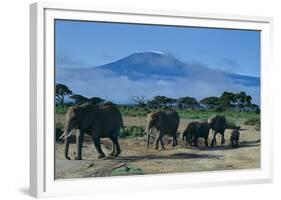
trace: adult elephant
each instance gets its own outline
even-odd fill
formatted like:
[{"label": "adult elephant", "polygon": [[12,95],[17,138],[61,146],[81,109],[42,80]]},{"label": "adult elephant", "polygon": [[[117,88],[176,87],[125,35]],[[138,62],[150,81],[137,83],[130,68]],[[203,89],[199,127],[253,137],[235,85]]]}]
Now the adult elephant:
[{"label": "adult elephant", "polygon": [[185,140],[185,145],[189,144],[191,146],[198,146],[198,139],[200,138],[204,138],[205,140],[205,146],[208,146],[208,140],[209,132],[210,128],[208,122],[201,122],[195,121],[189,123],[183,132],[183,140]]},{"label": "adult elephant", "polygon": [[162,138],[164,134],[171,134],[173,138],[172,145],[173,147],[178,145],[177,144],[177,131],[179,124],[180,118],[177,112],[175,111],[157,111],[149,114],[147,116],[146,123],[147,121],[145,132],[147,135],[147,144],[146,146],[148,150],[150,139],[150,135],[153,128],[155,128],[157,132],[157,137],[155,141],[154,148],[154,149],[158,149],[158,145],[160,140],[161,147],[164,148],[164,144]]},{"label": "adult elephant", "polygon": [[213,138],[211,144],[211,146],[215,146],[213,145],[216,144],[216,137],[217,133],[220,133],[222,137],[221,138],[221,144],[224,144],[225,142],[224,134],[226,127],[226,119],[225,117],[220,115],[215,115],[217,116],[211,117],[209,118],[208,121],[210,127],[213,131]]},{"label": "adult elephant", "polygon": [[118,156],[121,152],[119,144],[118,139],[120,128],[124,129],[122,116],[117,106],[112,103],[106,103],[108,104],[100,105],[86,104],[74,106],[69,108],[66,115],[66,119],[64,132],[61,137],[65,139],[65,159],[71,159],[68,155],[69,145],[69,137],[73,129],[77,129],[76,137],[77,149],[75,160],[82,160],[82,148],[85,132],[92,137],[95,147],[98,153],[98,158],[102,158],[106,156],[101,149],[100,138],[110,138],[112,142],[112,151],[109,156]]}]

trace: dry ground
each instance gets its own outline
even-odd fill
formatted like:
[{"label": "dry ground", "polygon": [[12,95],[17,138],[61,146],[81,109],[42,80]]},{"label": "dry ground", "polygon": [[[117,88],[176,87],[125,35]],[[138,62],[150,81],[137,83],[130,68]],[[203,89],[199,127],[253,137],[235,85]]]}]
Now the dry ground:
[{"label": "dry ground", "polygon": [[[161,173],[210,171],[219,170],[253,169],[260,167],[260,133],[252,126],[241,125],[240,136],[240,148],[233,149],[228,147],[230,130],[226,130],[225,136],[226,140],[225,146],[219,144],[215,147],[204,147],[203,143],[197,148],[185,147],[180,135],[178,139],[180,145],[172,149],[171,144],[171,137],[165,136],[165,150],[153,150],[153,144],[154,138],[152,138],[149,150],[145,150],[145,138],[119,139],[122,152],[120,157],[114,158],[97,159],[97,155],[92,142],[89,137],[86,138],[83,146],[83,161],[78,161],[74,160],[76,144],[70,144],[70,156],[73,160],[66,160],[63,155],[64,144],[57,143],[55,147],[56,149],[56,179],[94,177],[111,176],[115,168],[121,165],[120,169],[138,169],[139,174],[157,174]],[[124,125],[145,126],[144,118],[138,117],[124,117]],[[111,150],[111,142],[107,139],[102,139],[102,148],[107,155]],[[181,132],[190,120],[181,119],[179,130]],[[220,144],[220,136],[218,135],[217,140]],[[211,141],[212,134],[208,137]]]}]

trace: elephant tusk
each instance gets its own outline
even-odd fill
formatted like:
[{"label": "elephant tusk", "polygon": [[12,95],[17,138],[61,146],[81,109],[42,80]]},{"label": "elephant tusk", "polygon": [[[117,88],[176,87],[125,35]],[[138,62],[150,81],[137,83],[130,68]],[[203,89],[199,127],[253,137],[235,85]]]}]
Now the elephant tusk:
[{"label": "elephant tusk", "polygon": [[[60,138],[61,139],[66,139],[71,136],[72,132],[71,130],[68,134],[69,135],[66,135],[66,131]],[[63,137],[62,138],[62,136],[63,136]]]},{"label": "elephant tusk", "polygon": [[59,138],[59,139],[63,139],[66,133],[64,131],[63,133]]},{"label": "elephant tusk", "polygon": [[71,132],[62,139],[66,139],[71,136],[72,132]]}]

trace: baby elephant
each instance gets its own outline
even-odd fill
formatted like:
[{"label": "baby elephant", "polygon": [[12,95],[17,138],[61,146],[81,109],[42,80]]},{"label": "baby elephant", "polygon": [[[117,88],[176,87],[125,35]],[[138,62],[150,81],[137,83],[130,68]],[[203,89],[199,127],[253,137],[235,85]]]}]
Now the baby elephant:
[{"label": "baby elephant", "polygon": [[208,123],[206,122],[199,122],[197,121],[189,123],[185,130],[184,129],[183,136],[183,141],[185,138],[185,144],[186,146],[188,142],[190,146],[198,146],[198,138],[202,137],[203,138],[205,139],[205,145],[208,146],[208,140],[209,132],[210,128]]},{"label": "baby elephant", "polygon": [[240,134],[239,130],[235,129],[231,132],[230,141],[229,145],[233,148],[237,148],[238,147],[238,143],[240,135]]}]

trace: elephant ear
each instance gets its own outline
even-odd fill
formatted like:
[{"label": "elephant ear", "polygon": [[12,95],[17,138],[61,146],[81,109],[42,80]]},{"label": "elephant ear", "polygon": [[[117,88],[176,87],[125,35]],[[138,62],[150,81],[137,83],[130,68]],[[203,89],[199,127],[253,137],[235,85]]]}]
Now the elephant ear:
[{"label": "elephant ear", "polygon": [[155,112],[151,114],[151,119],[154,121],[158,121],[159,119],[159,114],[156,112]]},{"label": "elephant ear", "polygon": [[77,107],[77,108],[73,110],[75,117],[79,122],[81,119],[82,119],[86,109],[84,108],[86,107]]}]

